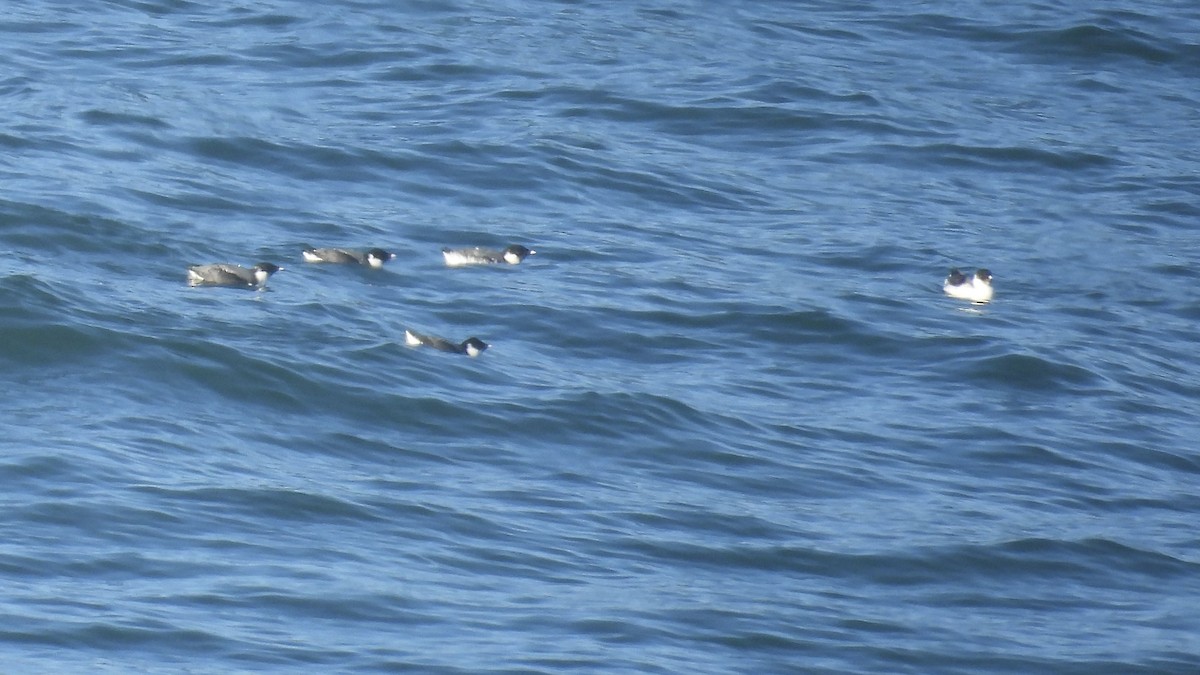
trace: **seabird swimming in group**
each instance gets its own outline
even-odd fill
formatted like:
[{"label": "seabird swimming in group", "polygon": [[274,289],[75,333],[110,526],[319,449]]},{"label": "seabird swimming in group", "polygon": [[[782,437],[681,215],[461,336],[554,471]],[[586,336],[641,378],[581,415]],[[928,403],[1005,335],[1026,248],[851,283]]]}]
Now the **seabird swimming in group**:
[{"label": "seabird swimming in group", "polygon": [[521,245],[513,244],[501,250],[477,247],[454,249],[447,247],[442,249],[446,265],[453,267],[472,265],[481,265],[505,263],[515,265],[523,261],[527,257],[537,252]]},{"label": "seabird swimming in group", "polygon": [[[221,263],[192,265],[187,268],[187,279],[189,286],[217,286],[253,289],[263,289],[269,277],[284,268],[269,262],[260,262],[249,268],[237,264]],[[506,263],[514,266],[536,252],[522,245],[514,244],[501,250],[478,247],[455,249],[443,248],[442,252],[447,266],[481,265]],[[994,294],[991,271],[981,267],[968,276],[957,268],[953,268],[943,282],[943,291],[949,296],[979,304],[990,303]],[[317,263],[356,264],[379,269],[396,255],[380,248],[360,249],[303,247],[302,256],[306,262]],[[459,344],[441,337],[405,330],[405,343],[411,346],[427,346],[442,351],[475,357],[488,348],[488,344],[476,337],[470,337]]]},{"label": "seabird swimming in group", "polygon": [[337,248],[321,248],[305,247],[302,252],[302,257],[306,262],[315,263],[358,264],[364,265],[374,268],[380,268],[385,263],[395,258],[395,254],[379,248],[372,248],[368,250]]},{"label": "seabird swimming in group", "polygon": [[456,343],[441,337],[423,334],[405,329],[405,343],[410,346],[428,346],[441,351],[463,354],[472,357],[476,357],[490,346],[477,337],[470,337],[460,343]]},{"label": "seabird swimming in group", "polygon": [[283,269],[275,264],[268,262],[260,262],[250,268],[246,268],[240,265],[224,263],[205,264],[188,266],[187,277],[190,286],[219,286],[249,288],[257,289],[264,287],[268,278],[273,274]]},{"label": "seabird swimming in group", "polygon": [[[261,262],[249,268],[234,264],[220,263],[192,265],[187,268],[187,281],[190,286],[221,286],[263,290],[269,277],[284,268],[269,262]],[[332,247],[321,248],[306,246],[300,251],[304,261],[314,263],[354,264],[377,268],[396,258],[395,254],[381,248],[359,249]],[[459,249],[443,248],[442,252],[447,266],[479,265],[504,263],[515,265],[536,252],[524,246],[515,244],[502,249],[492,249],[477,247]],[[458,344],[441,337],[405,330],[405,343],[411,346],[426,346],[442,351],[476,357],[490,346],[478,337],[471,337]]]}]

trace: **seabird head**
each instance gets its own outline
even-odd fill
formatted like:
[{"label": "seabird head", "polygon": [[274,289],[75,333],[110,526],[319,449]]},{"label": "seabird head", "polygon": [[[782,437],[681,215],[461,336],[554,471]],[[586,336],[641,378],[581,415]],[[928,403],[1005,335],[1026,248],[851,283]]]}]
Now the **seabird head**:
[{"label": "seabird head", "polygon": [[368,265],[374,268],[380,267],[385,263],[395,258],[395,254],[379,248],[372,248],[366,252],[365,259]]},{"label": "seabird head", "polygon": [[468,356],[473,357],[477,356],[489,347],[489,345],[478,338],[474,337],[470,337],[461,344],[462,349]]},{"label": "seabird head", "polygon": [[515,244],[509,246],[504,250],[503,255],[504,260],[510,264],[516,264],[520,262],[527,256],[535,254],[536,252],[524,246]]},{"label": "seabird head", "polygon": [[254,276],[256,283],[260,285],[265,284],[269,276],[283,269],[275,264],[268,262],[258,262],[253,268]]}]

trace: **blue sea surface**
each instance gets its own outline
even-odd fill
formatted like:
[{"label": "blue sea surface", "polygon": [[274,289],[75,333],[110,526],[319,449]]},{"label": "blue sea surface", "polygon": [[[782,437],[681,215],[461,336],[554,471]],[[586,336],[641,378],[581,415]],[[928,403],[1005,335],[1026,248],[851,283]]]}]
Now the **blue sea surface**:
[{"label": "blue sea surface", "polygon": [[[939,673],[1184,674],[1200,672],[1200,264],[1200,10],[1188,2],[831,2],[355,0],[197,3],[187,0],[10,2],[0,20],[0,482],[0,664],[10,673],[428,672],[433,673]],[[282,264],[263,290],[188,287],[190,263]],[[448,268],[441,247],[512,244],[538,250],[520,265]],[[398,255],[381,270],[304,263],[305,246],[382,247]],[[978,307],[945,296],[940,285],[951,268],[992,270],[996,299]],[[490,343],[478,359],[404,345],[404,329]]]}]

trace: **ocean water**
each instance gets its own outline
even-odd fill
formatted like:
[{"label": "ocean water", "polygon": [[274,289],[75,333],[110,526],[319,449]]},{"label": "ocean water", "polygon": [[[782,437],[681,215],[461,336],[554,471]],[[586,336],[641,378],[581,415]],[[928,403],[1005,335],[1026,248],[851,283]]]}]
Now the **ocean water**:
[{"label": "ocean water", "polygon": [[[1193,3],[877,2],[335,0],[196,3],[185,0],[11,2],[0,21],[0,425],[0,662],[5,672],[868,673],[1198,673],[1200,666],[1200,380],[1195,345],[1200,309],[1200,12]],[[187,287],[187,264],[265,260],[285,266],[261,291]],[[447,269],[440,247],[516,243],[539,251],[519,266]],[[301,262],[303,245],[385,247],[398,257],[381,271]],[[993,270],[996,300],[976,307],[943,296],[940,281],[953,266]],[[404,328],[492,344],[478,359],[404,346]]]}]

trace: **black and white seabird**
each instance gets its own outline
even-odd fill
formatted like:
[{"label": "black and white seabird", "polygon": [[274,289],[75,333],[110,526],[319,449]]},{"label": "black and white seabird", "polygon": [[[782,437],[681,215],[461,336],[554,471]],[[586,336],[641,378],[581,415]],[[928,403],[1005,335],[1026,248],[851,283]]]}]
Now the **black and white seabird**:
[{"label": "black and white seabird", "polygon": [[189,266],[187,272],[187,278],[190,286],[219,286],[249,288],[255,289],[264,287],[268,278],[283,268],[268,262],[261,262],[250,268],[246,268],[240,265],[223,263],[196,265]]},{"label": "black and white seabird", "polygon": [[302,255],[305,261],[313,263],[360,264],[379,269],[385,263],[395,258],[395,254],[379,248],[373,248],[366,250],[335,248],[319,248],[307,247],[302,250]]},{"label": "black and white seabird", "polygon": [[989,303],[993,296],[992,275],[988,269],[980,268],[971,276],[964,275],[959,269],[953,268],[943,284],[944,292],[949,296],[970,301],[977,304]]},{"label": "black and white seabird", "polygon": [[441,337],[426,335],[410,330],[405,330],[405,343],[410,346],[428,346],[441,351],[463,354],[473,357],[477,356],[490,346],[477,337],[471,337],[460,343],[456,343]]},{"label": "black and white seabird", "polygon": [[537,252],[521,245],[513,244],[501,250],[476,247],[456,249],[444,248],[442,250],[446,265],[453,267],[471,265],[480,265],[504,263],[515,265],[523,261],[528,256]]}]

